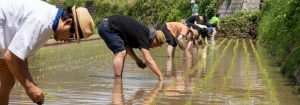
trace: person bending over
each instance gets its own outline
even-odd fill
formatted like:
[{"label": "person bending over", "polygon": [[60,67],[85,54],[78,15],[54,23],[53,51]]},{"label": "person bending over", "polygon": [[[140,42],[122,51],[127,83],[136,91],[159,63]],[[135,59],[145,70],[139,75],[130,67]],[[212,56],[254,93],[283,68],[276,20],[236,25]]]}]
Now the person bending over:
[{"label": "person bending over", "polygon": [[156,75],[159,81],[163,80],[163,76],[161,72],[152,57],[150,53],[149,48],[153,48],[162,45],[166,40],[165,36],[164,35],[161,31],[157,31],[153,29],[149,29],[149,28],[128,16],[116,15],[108,17],[101,22],[98,26],[98,31],[100,35],[100,36],[104,41],[109,49],[114,53],[115,57],[113,61],[114,73],[115,79],[119,79],[122,78],[122,75],[124,63],[125,58],[128,53],[135,61],[138,67],[142,68],[146,68],[146,64],[139,58],[136,55],[132,48],[136,48],[140,49],[146,62],[150,68]]}]

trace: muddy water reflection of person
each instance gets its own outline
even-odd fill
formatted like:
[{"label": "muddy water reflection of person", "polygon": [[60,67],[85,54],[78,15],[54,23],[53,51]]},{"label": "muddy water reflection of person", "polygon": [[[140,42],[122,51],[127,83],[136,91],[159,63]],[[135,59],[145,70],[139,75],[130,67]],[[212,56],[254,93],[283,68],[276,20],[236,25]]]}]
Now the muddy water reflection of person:
[{"label": "muddy water reflection of person", "polygon": [[115,79],[114,82],[112,93],[112,103],[113,105],[117,105],[134,104],[132,101],[140,100],[141,98],[145,98],[144,99],[141,103],[141,104],[146,105],[147,105],[153,101],[153,100],[157,95],[162,88],[163,84],[163,82],[162,81],[158,81],[154,88],[151,90],[149,94],[148,93],[147,95],[145,90],[140,90],[136,92],[135,93],[133,97],[133,99],[126,101],[123,94],[123,84],[122,79]]},{"label": "muddy water reflection of person", "polygon": [[175,66],[174,63],[174,58],[170,57],[169,57],[166,64],[166,72],[165,77],[169,79],[175,79],[176,77],[176,70],[174,66]]},{"label": "muddy water reflection of person", "polygon": [[156,75],[159,80],[163,80],[163,76],[160,70],[153,59],[150,53],[149,49],[152,48],[160,46],[166,41],[165,35],[161,31],[157,31],[153,29],[149,29],[149,28],[128,16],[117,15],[115,16],[111,16],[103,20],[98,26],[98,31],[100,35],[100,36],[105,42],[107,46],[115,55],[115,57],[113,61],[114,73],[115,79],[122,78],[122,76],[123,68],[126,55],[129,54],[136,62],[137,66],[141,68],[145,68],[146,64],[139,58],[136,55],[132,48],[137,48],[141,51],[146,62],[152,71],[152,72],[156,74]]}]

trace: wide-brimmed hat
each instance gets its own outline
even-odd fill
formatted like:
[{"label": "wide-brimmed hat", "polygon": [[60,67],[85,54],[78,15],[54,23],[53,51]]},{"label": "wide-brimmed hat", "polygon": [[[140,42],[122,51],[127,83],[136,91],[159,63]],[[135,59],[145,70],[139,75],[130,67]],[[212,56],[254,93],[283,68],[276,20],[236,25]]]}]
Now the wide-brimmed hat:
[{"label": "wide-brimmed hat", "polygon": [[158,30],[154,33],[156,33],[156,38],[159,44],[160,45],[161,45],[166,42],[166,38],[164,34],[161,30]]},{"label": "wide-brimmed hat", "polygon": [[192,28],[190,28],[190,32],[191,31],[193,35],[198,35],[198,31]]},{"label": "wide-brimmed hat", "polygon": [[75,25],[75,37],[78,43],[79,43],[80,39],[83,38],[87,38],[93,34],[94,30],[94,23],[92,18],[87,9],[88,8],[78,7],[77,10],[75,4],[72,8],[73,18]]},{"label": "wide-brimmed hat", "polygon": [[196,30],[191,27],[190,30],[191,34],[190,38],[194,39],[197,38],[198,38],[199,34],[197,30]]}]

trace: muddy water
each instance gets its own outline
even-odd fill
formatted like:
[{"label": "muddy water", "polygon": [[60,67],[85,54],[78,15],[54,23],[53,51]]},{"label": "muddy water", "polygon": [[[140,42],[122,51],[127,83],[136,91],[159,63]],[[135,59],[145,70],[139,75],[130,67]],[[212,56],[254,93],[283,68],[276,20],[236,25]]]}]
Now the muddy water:
[{"label": "muddy water", "polygon": [[[139,69],[131,58],[127,57],[123,74],[123,80],[114,80],[112,64],[113,55],[101,40],[85,42],[79,44],[69,44],[45,47],[38,51],[37,54],[30,58],[30,70],[37,84],[42,88],[46,95],[46,99],[45,103],[49,105],[104,105],[111,104],[115,105],[126,104],[146,104],[169,105],[229,105],[233,104],[238,105],[298,105],[300,104],[300,97],[293,93],[294,91],[282,77],[279,73],[274,61],[250,40],[224,39],[220,39],[215,46],[203,46],[198,51],[194,49],[191,52],[192,57],[187,59],[178,48],[174,59],[168,59],[166,55],[166,46],[150,50],[156,62],[163,73],[165,78],[164,82],[158,82],[155,76],[148,68],[144,69]],[[32,103],[25,93],[21,86],[18,83],[13,90],[10,99],[10,104],[24,105]],[[141,57],[140,52],[136,50],[137,54]]]}]

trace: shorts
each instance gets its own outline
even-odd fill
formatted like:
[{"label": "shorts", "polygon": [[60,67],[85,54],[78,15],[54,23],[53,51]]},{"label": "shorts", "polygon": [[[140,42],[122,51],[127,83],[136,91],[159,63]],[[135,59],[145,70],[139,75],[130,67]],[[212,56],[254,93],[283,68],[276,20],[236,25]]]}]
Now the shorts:
[{"label": "shorts", "polygon": [[177,44],[172,34],[167,28],[166,24],[164,24],[160,27],[161,29],[161,30],[164,34],[166,38],[166,42],[170,45],[174,47],[178,46],[177,45]]},{"label": "shorts", "polygon": [[118,52],[125,50],[125,47],[124,42],[121,38],[117,33],[110,29],[109,25],[109,21],[108,19],[104,19],[98,26],[98,31],[100,36],[104,41],[110,50],[115,54]]}]

